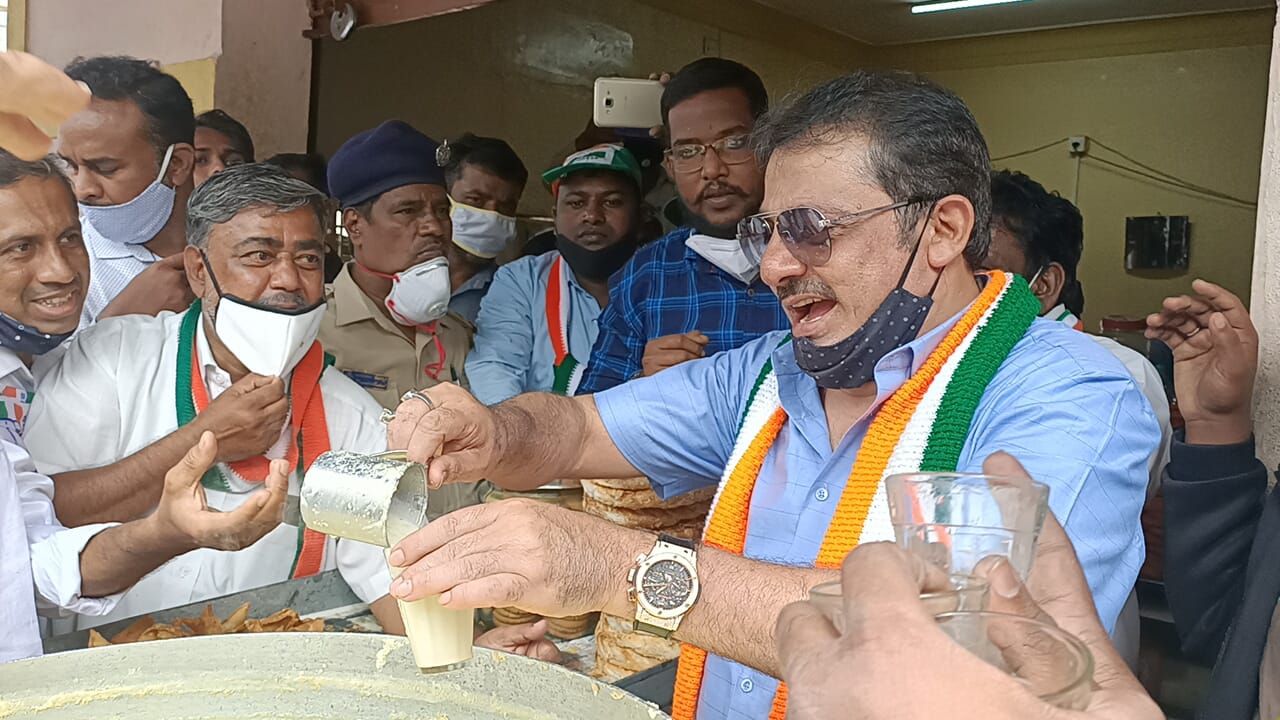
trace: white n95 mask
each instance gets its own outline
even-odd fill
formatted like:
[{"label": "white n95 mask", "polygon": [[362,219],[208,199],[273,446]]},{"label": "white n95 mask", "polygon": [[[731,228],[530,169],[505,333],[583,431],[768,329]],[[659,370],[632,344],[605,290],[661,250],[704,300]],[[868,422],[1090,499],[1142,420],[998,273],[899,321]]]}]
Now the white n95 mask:
[{"label": "white n95 mask", "polygon": [[686,246],[715,266],[747,285],[752,284],[759,276],[759,264],[751,260],[744,252],[741,245],[737,239],[727,239],[694,233],[686,241]]},{"label": "white n95 mask", "polygon": [[215,330],[219,339],[249,371],[260,375],[284,377],[300,362],[317,338],[326,308],[324,303],[291,311],[258,305],[230,295],[221,295],[215,318]]},{"label": "white n95 mask", "polygon": [[486,259],[494,258],[510,245],[516,238],[516,218],[496,212],[460,203],[451,199],[451,215],[454,244],[475,256]]},{"label": "white n95 mask", "polygon": [[442,317],[447,313],[451,297],[451,284],[448,261],[442,257],[438,257],[411,267],[404,271],[390,275],[393,285],[384,303],[395,320],[408,325],[426,325]]},{"label": "white n95 mask", "polygon": [[200,251],[208,275],[219,298],[214,320],[214,330],[225,347],[251,372],[259,375],[285,377],[300,362],[317,338],[326,309],[324,302],[294,310],[287,310],[251,302],[223,292],[214,275],[206,254]]},{"label": "white n95 mask", "polygon": [[170,145],[166,151],[158,176],[141,194],[126,203],[108,206],[96,206],[78,203],[81,216],[91,230],[107,240],[123,245],[139,245],[151,241],[171,218],[175,202],[175,190],[163,183],[175,147]]}]

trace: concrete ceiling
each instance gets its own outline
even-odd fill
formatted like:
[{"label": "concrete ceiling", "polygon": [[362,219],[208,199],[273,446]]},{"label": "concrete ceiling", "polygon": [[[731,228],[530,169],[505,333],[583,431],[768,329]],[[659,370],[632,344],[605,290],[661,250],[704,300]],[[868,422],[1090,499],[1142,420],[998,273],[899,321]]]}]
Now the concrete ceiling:
[{"label": "concrete ceiling", "polygon": [[1267,8],[1275,9],[1275,2],[1264,0],[1031,0],[1011,4],[919,15],[912,15],[909,8],[919,0],[755,0],[760,3],[871,45],[889,45],[1110,22]]}]

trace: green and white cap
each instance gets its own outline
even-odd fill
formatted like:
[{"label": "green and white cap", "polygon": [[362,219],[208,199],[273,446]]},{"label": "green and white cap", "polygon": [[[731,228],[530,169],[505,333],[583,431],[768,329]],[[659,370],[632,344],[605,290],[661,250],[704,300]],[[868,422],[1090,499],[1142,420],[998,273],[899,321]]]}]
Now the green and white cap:
[{"label": "green and white cap", "polygon": [[622,173],[635,182],[637,188],[642,187],[641,168],[633,154],[623,146],[615,144],[605,144],[586,149],[569,155],[561,166],[550,169],[542,174],[542,180],[554,188],[555,184],[566,176],[578,172],[589,170],[597,171],[604,170]]}]

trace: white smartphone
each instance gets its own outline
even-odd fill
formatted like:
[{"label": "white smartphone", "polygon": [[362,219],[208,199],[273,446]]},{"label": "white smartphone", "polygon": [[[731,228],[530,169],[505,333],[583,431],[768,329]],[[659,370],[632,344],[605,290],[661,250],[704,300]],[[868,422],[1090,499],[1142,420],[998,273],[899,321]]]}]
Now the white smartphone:
[{"label": "white smartphone", "polygon": [[662,124],[661,109],[661,98],[664,86],[656,80],[610,77],[596,78],[594,89],[594,100],[593,121],[599,127],[624,128],[651,128]]}]

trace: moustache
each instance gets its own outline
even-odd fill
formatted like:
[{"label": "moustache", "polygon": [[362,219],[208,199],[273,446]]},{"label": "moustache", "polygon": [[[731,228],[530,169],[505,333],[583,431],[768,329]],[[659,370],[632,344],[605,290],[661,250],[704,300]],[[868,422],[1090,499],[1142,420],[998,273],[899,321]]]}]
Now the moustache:
[{"label": "moustache", "polygon": [[791,297],[799,295],[812,295],[827,300],[835,301],[837,299],[833,290],[826,284],[810,277],[791,281],[777,288],[775,292],[780,301],[784,301]]},{"label": "moustache", "polygon": [[713,182],[701,190],[697,197],[697,201],[700,202],[711,196],[733,195],[745,198],[747,195],[746,191],[741,188],[727,183]]},{"label": "moustache", "polygon": [[306,298],[300,293],[281,292],[259,299],[256,304],[266,307],[270,307],[288,310],[295,310],[308,305]]}]

